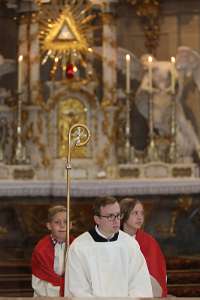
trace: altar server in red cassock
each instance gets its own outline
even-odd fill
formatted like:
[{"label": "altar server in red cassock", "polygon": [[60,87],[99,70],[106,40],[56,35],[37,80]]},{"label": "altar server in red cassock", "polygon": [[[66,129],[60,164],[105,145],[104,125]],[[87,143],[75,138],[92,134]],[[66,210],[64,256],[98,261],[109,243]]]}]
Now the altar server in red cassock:
[{"label": "altar server in red cassock", "polygon": [[32,267],[32,287],[34,291],[34,296],[47,296],[52,297],[63,296],[64,284],[64,257],[65,251],[66,229],[66,207],[58,205],[53,207],[49,209],[47,227],[51,233],[41,239],[35,247],[32,254],[32,259],[31,263]]},{"label": "altar server in red cassock", "polygon": [[146,260],[149,272],[150,273],[153,292],[153,297],[167,297],[166,269],[166,265],[164,256],[156,240],[149,234],[140,229],[144,222],[144,211],[142,203],[140,201],[130,198],[125,198],[120,202],[121,212],[122,213],[121,228],[130,235],[135,237],[140,246],[140,248]]}]

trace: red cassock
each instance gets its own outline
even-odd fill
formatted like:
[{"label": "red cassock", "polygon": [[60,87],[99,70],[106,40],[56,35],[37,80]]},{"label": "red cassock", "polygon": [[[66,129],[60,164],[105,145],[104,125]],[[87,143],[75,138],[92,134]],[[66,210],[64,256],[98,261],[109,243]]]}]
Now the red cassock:
[{"label": "red cassock", "polygon": [[[40,279],[49,282],[53,285],[56,286],[60,286],[60,296],[64,296],[64,276],[65,275],[61,276],[55,273],[54,268],[54,246],[51,238],[50,235],[46,235],[45,237],[40,240],[34,249],[32,255],[31,265],[32,267],[32,274],[39,278]],[[71,241],[73,240],[72,238]]]},{"label": "red cassock", "polygon": [[147,233],[142,230],[138,230],[136,233],[136,239],[138,242],[140,246],[142,252],[146,260],[148,268],[150,274],[157,282],[160,286],[162,290],[162,297],[166,297],[167,295],[166,271],[166,264],[164,256],[157,242],[151,235]]}]

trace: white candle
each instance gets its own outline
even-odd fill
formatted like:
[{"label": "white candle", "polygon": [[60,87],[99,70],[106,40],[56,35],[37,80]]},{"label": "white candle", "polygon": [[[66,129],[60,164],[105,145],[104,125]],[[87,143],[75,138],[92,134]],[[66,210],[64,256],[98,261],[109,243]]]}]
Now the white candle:
[{"label": "white candle", "polygon": [[18,93],[21,93],[22,91],[22,86],[23,70],[23,57],[21,54],[18,58]]},{"label": "white candle", "polygon": [[130,55],[128,54],[126,54],[126,93],[129,94],[130,92]]},{"label": "white candle", "polygon": [[148,71],[149,81],[148,79],[149,85],[149,92],[152,93],[152,62],[153,60],[151,56],[149,56],[148,59]]},{"label": "white candle", "polygon": [[171,57],[171,89],[173,95],[175,92],[175,57]]}]

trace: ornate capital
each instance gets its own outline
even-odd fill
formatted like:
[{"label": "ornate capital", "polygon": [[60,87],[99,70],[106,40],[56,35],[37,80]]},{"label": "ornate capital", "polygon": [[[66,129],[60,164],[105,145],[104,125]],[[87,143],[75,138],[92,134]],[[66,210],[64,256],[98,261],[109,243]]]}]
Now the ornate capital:
[{"label": "ornate capital", "polygon": [[145,40],[145,45],[149,53],[151,53],[155,54],[157,47],[159,43],[160,29],[159,19],[160,13],[160,0],[143,0],[139,1],[135,0],[129,0],[129,4],[130,3],[136,7],[136,13],[139,18],[140,18],[141,22],[144,31],[146,42]]}]

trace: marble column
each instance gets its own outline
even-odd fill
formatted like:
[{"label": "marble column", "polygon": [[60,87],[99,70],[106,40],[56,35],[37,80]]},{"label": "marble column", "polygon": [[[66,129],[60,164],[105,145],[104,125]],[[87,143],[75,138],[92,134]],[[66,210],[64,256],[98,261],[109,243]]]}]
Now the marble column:
[{"label": "marble column", "polygon": [[30,99],[30,103],[35,103],[38,96],[39,91],[39,87],[38,85],[40,78],[40,59],[39,38],[39,25],[36,19],[36,15],[34,12],[31,17],[31,19],[29,31],[29,68],[29,83],[30,91],[29,95]]},{"label": "marble column", "polygon": [[[27,66],[28,58],[28,21],[28,17],[24,15],[23,14],[20,18],[19,22],[18,37],[18,58],[21,54],[23,57],[23,71],[21,75],[21,84],[22,90],[23,96],[22,94],[23,102],[28,102],[28,95],[27,91],[28,91],[27,87],[28,71],[28,64]],[[20,78],[16,79],[19,80],[19,79]]]},{"label": "marble column", "polygon": [[117,100],[117,94],[116,90],[117,86],[117,70],[116,66],[117,60],[117,51],[116,22],[115,17],[113,13],[109,11],[105,11],[107,12],[103,12],[103,28],[102,47],[103,69],[103,103],[110,106],[115,105]]},{"label": "marble column", "polygon": [[23,55],[23,69],[22,80],[23,100],[24,102],[29,104],[34,103],[36,98],[38,94],[38,84],[40,77],[40,66],[39,61],[40,63],[39,42],[38,34],[39,26],[36,17],[36,12],[26,11],[20,18],[19,24],[18,39],[18,55]]},{"label": "marble column", "polygon": [[117,52],[116,29],[116,23],[115,16],[113,10],[112,12],[109,5],[104,7],[103,12],[103,26],[102,47],[103,69],[102,80],[103,84],[102,115],[102,120],[100,128],[101,135],[100,140],[98,160],[101,161],[102,168],[105,172],[105,177],[113,177],[114,172],[113,171],[116,166],[117,161],[116,154],[116,141],[115,118],[117,109],[116,105],[117,101],[117,70],[116,66],[117,58]]}]

